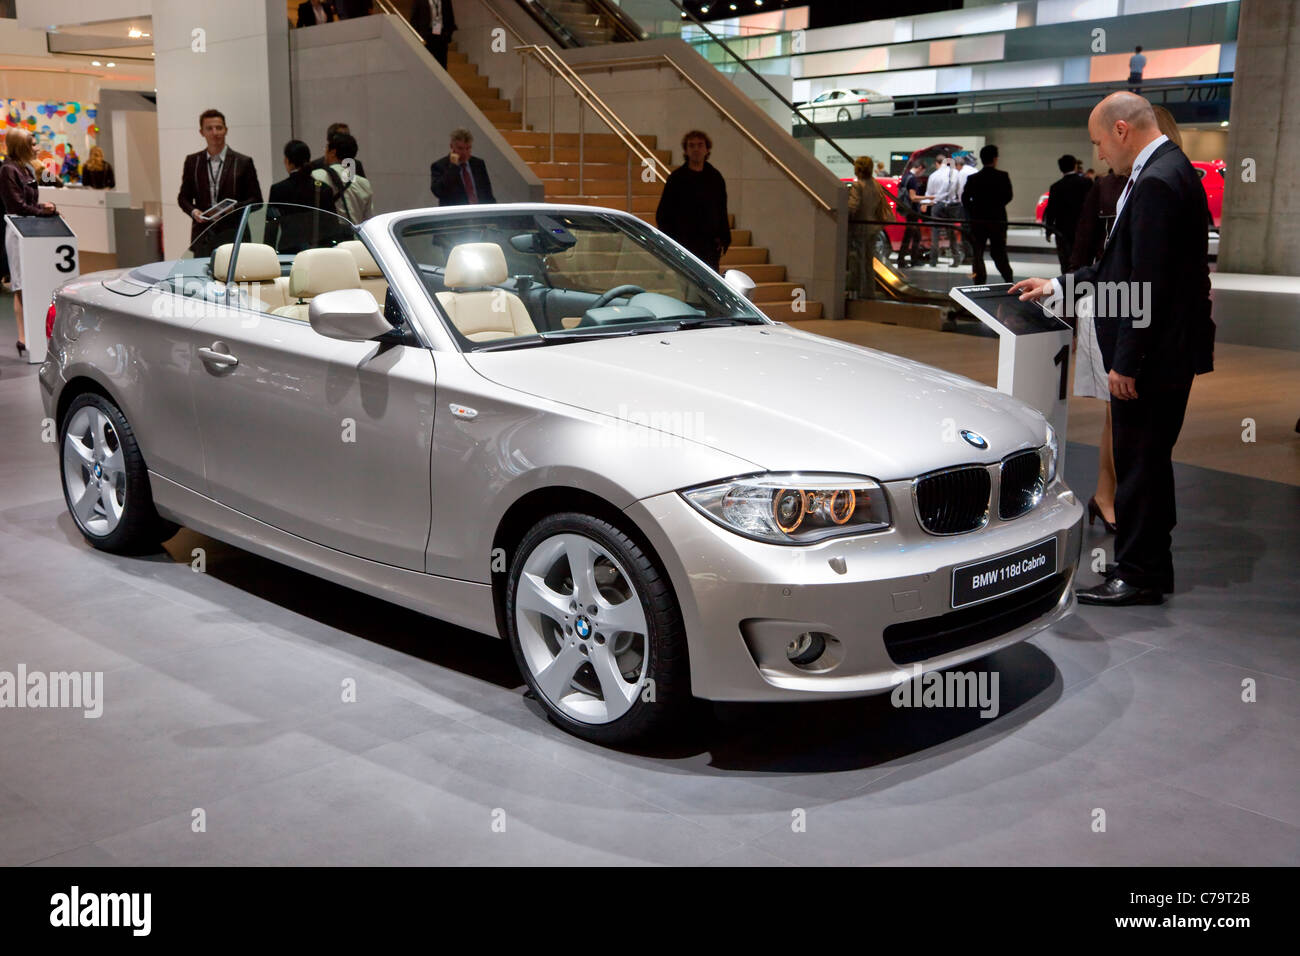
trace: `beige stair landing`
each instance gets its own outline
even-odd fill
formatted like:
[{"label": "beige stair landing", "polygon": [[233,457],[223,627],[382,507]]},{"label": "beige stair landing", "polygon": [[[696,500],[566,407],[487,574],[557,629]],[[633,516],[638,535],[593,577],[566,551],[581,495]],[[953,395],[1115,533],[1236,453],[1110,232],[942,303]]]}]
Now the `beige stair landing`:
[{"label": "beige stair landing", "polygon": [[[664,184],[658,181],[642,182],[640,161],[614,133],[550,133],[523,128],[523,116],[453,43],[448,55],[448,72],[542,182],[546,202],[596,206],[630,212],[652,224]],[[732,227],[731,246],[721,262],[721,269],[739,268],[757,283],[751,301],[773,320],[820,318],[823,313],[821,302],[805,301],[806,291],[802,285],[788,280],[784,265],[769,262],[769,249],[753,244],[752,230],[735,228],[734,214],[728,218]],[[591,30],[581,19],[589,14],[585,3],[563,3],[566,18],[572,16],[573,29]],[[672,164],[672,150],[662,148],[654,135],[637,135],[665,166]],[[580,157],[583,162],[581,185],[578,172]],[[550,3],[552,11],[561,4]]]}]

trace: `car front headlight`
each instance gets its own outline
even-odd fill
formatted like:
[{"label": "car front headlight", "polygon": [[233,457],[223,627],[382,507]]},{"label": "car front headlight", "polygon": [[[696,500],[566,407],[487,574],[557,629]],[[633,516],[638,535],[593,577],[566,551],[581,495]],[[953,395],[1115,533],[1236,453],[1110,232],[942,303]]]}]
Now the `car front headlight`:
[{"label": "car front headlight", "polygon": [[758,540],[781,544],[807,544],[833,537],[881,531],[890,527],[889,507],[884,490],[876,481],[865,477],[821,474],[777,473],[735,479],[681,492],[684,498],[709,518],[730,530]]},{"label": "car front headlight", "polygon": [[1044,490],[1055,479],[1059,457],[1059,444],[1057,435],[1049,423],[1046,427],[1047,443],[1039,448]]}]

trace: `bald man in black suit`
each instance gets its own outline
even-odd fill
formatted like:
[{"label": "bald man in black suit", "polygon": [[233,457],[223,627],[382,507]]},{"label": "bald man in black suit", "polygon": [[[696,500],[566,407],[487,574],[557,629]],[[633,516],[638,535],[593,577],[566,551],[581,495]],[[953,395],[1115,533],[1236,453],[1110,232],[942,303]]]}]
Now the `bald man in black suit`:
[{"label": "bald man in black suit", "polygon": [[1023,298],[1072,307],[1078,298],[1093,292],[1097,340],[1109,375],[1116,474],[1116,561],[1105,583],[1078,591],[1080,603],[1104,605],[1159,604],[1174,587],[1171,534],[1176,522],[1172,451],[1182,426],[1194,375],[1212,370],[1215,327],[1211,315],[1204,191],[1196,172],[1181,149],[1160,132],[1150,103],[1136,93],[1118,92],[1106,97],[1089,116],[1089,135],[1102,160],[1129,177],[1117,207],[1117,217],[1099,261],[1057,279],[1025,279],[1011,288]]}]

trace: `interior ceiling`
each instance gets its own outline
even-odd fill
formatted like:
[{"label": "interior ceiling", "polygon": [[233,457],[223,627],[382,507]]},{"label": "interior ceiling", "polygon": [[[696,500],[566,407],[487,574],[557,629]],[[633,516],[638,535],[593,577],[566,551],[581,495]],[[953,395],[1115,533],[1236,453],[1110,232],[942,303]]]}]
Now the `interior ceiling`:
[{"label": "interior ceiling", "polygon": [[146,60],[152,59],[153,48],[151,17],[99,21],[95,23],[64,26],[47,34],[47,44],[53,54],[87,56],[102,59],[123,59]]}]

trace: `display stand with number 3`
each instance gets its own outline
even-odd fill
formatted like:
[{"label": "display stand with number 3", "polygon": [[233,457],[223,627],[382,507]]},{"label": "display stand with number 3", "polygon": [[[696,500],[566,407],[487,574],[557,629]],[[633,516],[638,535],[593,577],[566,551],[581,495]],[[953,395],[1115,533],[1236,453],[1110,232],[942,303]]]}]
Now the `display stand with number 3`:
[{"label": "display stand with number 3", "polygon": [[65,282],[79,275],[79,255],[76,235],[60,216],[23,216],[5,215],[7,225],[18,234],[18,273],[21,279],[26,343],[29,363],[42,363],[46,355],[45,318],[53,292]]},{"label": "display stand with number 3", "polygon": [[1059,468],[1063,469],[1068,418],[1069,362],[1072,333],[1071,327],[1038,304],[1020,301],[1018,295],[1009,295],[1010,284],[959,287],[951,290],[949,295],[999,336],[998,389],[1041,411],[1056,432],[1060,448]]}]

